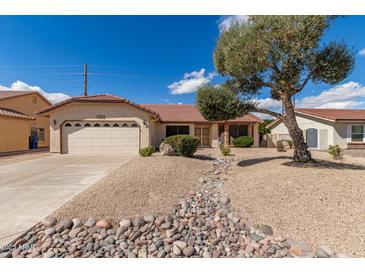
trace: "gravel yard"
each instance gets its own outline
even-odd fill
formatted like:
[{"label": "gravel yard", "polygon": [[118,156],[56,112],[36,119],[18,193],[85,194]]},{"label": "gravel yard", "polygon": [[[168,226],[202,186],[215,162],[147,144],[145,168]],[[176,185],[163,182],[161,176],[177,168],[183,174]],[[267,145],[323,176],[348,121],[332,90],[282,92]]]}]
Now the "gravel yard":
[{"label": "gravel yard", "polygon": [[151,213],[156,214],[169,212],[175,203],[179,203],[179,199],[183,197],[199,183],[198,178],[211,166],[211,162],[198,159],[190,159],[182,157],[163,157],[156,155],[151,157],[135,159],[114,171],[105,178],[78,195],[55,212],[54,216],[58,218],[76,218],[86,219],[91,216],[98,219],[106,219],[115,224],[124,218]]},{"label": "gravel yard", "polygon": [[224,185],[224,193],[231,198],[232,205],[254,224],[267,224],[272,226],[273,230],[280,235],[304,242],[314,249],[323,244],[332,248],[336,251],[360,257],[365,257],[365,158],[345,157],[345,161],[341,163],[332,161],[326,152],[313,152],[314,158],[320,160],[315,164],[305,166],[291,165],[292,150],[284,153],[278,153],[275,149],[257,148],[255,149],[232,149],[232,157],[239,158],[238,164],[234,166],[228,181]]}]

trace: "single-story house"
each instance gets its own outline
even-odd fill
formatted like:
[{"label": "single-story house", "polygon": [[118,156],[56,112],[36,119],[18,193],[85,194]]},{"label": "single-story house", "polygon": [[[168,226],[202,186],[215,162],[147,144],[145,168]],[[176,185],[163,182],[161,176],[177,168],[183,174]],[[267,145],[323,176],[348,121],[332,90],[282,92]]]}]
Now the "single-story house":
[{"label": "single-story house", "polygon": [[52,104],[43,96],[39,93],[35,91],[30,92],[26,91],[0,91],[0,153],[6,152],[23,151],[30,149],[30,137],[36,135],[38,138],[38,147],[49,147],[49,117],[36,117],[36,112]]},{"label": "single-story house", "polygon": [[[342,148],[346,149],[359,148],[365,148],[365,109],[319,109],[299,108],[295,110],[297,122],[299,126],[304,132],[304,137],[310,149],[319,150],[327,150],[329,145],[338,145]],[[288,131],[284,124],[280,120],[276,120],[267,127],[271,129],[271,134],[268,135],[268,144],[275,146],[277,140],[281,140],[290,139]]]},{"label": "single-story house", "polygon": [[218,147],[220,143],[230,144],[233,138],[244,135],[248,135],[254,138],[253,146],[257,147],[259,142],[258,125],[262,120],[251,114],[249,114],[234,120],[218,122],[211,122],[204,119],[197,108],[192,105],[161,105],[157,104],[139,105],[120,97],[106,94],[92,96],[74,97],[39,111],[38,114],[50,118],[50,151],[56,153],[120,153],[137,154],[140,147],[152,145],[158,148],[162,140],[169,136],[179,134],[189,134],[199,137],[201,147]]}]

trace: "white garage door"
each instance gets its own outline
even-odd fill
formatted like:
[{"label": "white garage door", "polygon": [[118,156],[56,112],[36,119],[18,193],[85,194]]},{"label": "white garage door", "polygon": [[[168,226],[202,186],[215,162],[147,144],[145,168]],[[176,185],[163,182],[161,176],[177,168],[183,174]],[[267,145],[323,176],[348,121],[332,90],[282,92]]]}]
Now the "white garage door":
[{"label": "white garage door", "polygon": [[93,122],[74,121],[70,122],[66,122],[63,126],[62,132],[63,144],[63,153],[86,154],[100,153],[111,154],[137,154],[139,147],[139,128],[136,122]]}]

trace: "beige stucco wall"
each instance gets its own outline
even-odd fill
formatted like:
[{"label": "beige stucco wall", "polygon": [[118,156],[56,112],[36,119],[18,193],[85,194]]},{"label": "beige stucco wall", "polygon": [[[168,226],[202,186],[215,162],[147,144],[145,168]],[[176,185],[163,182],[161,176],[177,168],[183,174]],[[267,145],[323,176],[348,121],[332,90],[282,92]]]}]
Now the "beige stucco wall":
[{"label": "beige stucco wall", "polygon": [[29,146],[29,142],[28,139],[30,131],[30,126],[32,121],[28,120],[11,118],[9,117],[0,116],[0,152],[10,152],[15,151],[28,150]]},{"label": "beige stucco wall", "polygon": [[[71,103],[62,107],[57,108],[50,112],[50,151],[54,153],[61,153],[61,146],[60,142],[61,138],[61,132],[60,127],[65,121],[76,120],[93,121],[97,120],[104,121],[135,121],[140,126],[140,147],[144,147],[150,145],[151,142],[150,129],[151,124],[154,131],[153,118],[148,113],[139,109],[124,103]],[[97,115],[105,115],[105,119],[97,119]]]},{"label": "beige stucco wall", "polygon": [[[304,132],[304,137],[306,137],[305,130],[310,128],[314,128],[318,130],[318,142],[320,150],[324,150],[328,149],[328,145],[334,145],[338,144],[340,147],[345,148],[347,147],[348,123],[343,123],[333,122],[303,115],[301,114],[297,114],[297,121],[299,126]],[[278,140],[280,134],[288,134],[287,130],[283,123],[281,123],[277,126],[271,130],[272,139]],[[327,142],[322,138],[325,138],[320,134],[327,135]]]},{"label": "beige stucco wall", "polygon": [[154,127],[152,127],[152,132],[151,130],[152,138],[152,145],[153,145],[157,148],[158,148],[162,141],[166,136],[166,126],[170,125],[174,125],[189,126],[189,133],[190,135],[194,135],[195,127],[195,125],[190,123],[166,123],[156,122]]},{"label": "beige stucco wall", "polygon": [[[208,124],[203,124],[181,123],[164,123],[156,122],[151,131],[152,137],[152,143],[155,147],[159,147],[159,146],[162,141],[166,136],[166,125],[176,125],[189,126],[189,131],[190,135],[195,135],[195,127],[209,127],[210,139],[210,147],[219,147],[219,141],[218,130],[219,126],[218,123]],[[259,147],[259,141],[258,124],[251,124],[248,126],[250,135],[253,132],[254,142],[253,147]]]},{"label": "beige stucco wall", "polygon": [[[11,98],[3,99],[0,102],[0,107],[12,109],[36,118],[37,120],[31,121],[31,125],[29,128],[29,132],[26,132],[26,136],[27,140],[31,133],[31,127],[44,128],[45,132],[45,141],[39,141],[38,144],[39,147],[49,147],[50,143],[50,136],[49,117],[44,117],[36,116],[36,112],[41,109],[49,105],[46,101],[44,101],[39,95],[31,94],[27,94],[29,95],[24,95]],[[37,101],[35,104],[33,101],[33,96],[37,96]]]}]

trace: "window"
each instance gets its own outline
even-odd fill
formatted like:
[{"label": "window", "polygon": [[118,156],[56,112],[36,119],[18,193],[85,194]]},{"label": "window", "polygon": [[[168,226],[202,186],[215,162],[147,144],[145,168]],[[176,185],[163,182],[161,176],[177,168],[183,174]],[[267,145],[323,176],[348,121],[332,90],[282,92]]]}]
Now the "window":
[{"label": "window", "polygon": [[135,123],[134,123],[130,126],[133,127],[137,127],[139,126]]},{"label": "window", "polygon": [[73,126],[78,127],[82,126],[80,125],[82,124],[77,123]]},{"label": "window", "polygon": [[38,139],[38,141],[45,141],[45,132],[44,128],[31,128],[31,136],[36,136]]},{"label": "window", "polygon": [[66,127],[70,127],[73,126],[69,123],[66,123],[65,126]]},{"label": "window", "polygon": [[100,127],[100,124],[96,123],[95,125],[94,123],[94,127]]},{"label": "window", "polygon": [[167,137],[180,134],[184,134],[189,135],[189,126],[182,126],[176,125],[178,126],[166,126],[166,137]]},{"label": "window", "polygon": [[106,123],[106,124],[103,125],[103,127],[110,127],[110,125]]},{"label": "window", "polygon": [[128,127],[128,124],[125,123],[121,126],[124,127]]},{"label": "window", "polygon": [[118,127],[120,126],[116,123],[112,125],[114,126],[112,127]]},{"label": "window", "polygon": [[88,123],[87,123],[83,126],[85,127],[89,127],[92,126]]},{"label": "window", "polygon": [[235,138],[239,137],[240,136],[247,136],[248,134],[248,126],[246,125],[230,125],[229,127],[229,131],[230,137]]},{"label": "window", "polygon": [[352,125],[351,130],[351,141],[354,142],[363,142],[364,134],[364,126],[362,125]]}]

